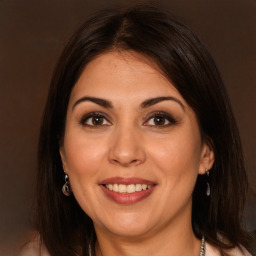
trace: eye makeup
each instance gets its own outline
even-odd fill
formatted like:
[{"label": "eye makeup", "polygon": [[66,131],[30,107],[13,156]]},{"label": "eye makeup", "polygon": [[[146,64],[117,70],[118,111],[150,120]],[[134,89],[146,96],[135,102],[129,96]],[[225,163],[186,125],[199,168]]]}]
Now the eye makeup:
[{"label": "eye makeup", "polygon": [[165,112],[166,111],[154,111],[156,112],[152,112],[145,117],[146,121],[142,124],[145,126],[150,126],[158,128],[165,128],[170,126],[173,125],[177,124],[177,120],[170,114]]},{"label": "eye makeup", "polygon": [[108,116],[104,113],[100,112],[91,112],[85,115],[81,118],[79,123],[83,126],[93,128],[98,128],[102,126],[106,126],[111,125],[111,121],[110,123]]}]

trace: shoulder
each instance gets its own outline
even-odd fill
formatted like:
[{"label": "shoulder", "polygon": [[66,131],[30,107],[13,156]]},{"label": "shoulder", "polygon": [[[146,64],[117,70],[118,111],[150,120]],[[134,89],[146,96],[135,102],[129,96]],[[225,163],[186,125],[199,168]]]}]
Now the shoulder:
[{"label": "shoulder", "polygon": [[50,256],[50,255],[44,247],[42,246],[41,245],[39,236],[35,236],[35,237],[25,244],[22,247],[18,255],[19,256]]},{"label": "shoulder", "polygon": [[[227,251],[228,255],[233,256],[253,256],[242,246],[241,245],[241,249],[237,247],[234,248]],[[206,252],[206,256],[220,256],[220,254],[219,250],[208,243],[207,242],[205,248]]]}]

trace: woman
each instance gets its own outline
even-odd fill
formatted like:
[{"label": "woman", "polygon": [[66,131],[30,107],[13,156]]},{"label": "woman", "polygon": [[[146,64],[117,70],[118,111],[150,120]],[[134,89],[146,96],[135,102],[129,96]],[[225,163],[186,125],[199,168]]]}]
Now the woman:
[{"label": "woman", "polygon": [[246,195],[247,183],[239,135],[224,86],[216,66],[205,48],[190,30],[170,18],[168,14],[154,8],[142,6],[123,11],[104,11],[87,21],[70,40],[59,61],[53,76],[42,124],[39,148],[39,169],[37,183],[36,214],[36,228],[43,246],[50,255],[94,255],[98,256],[119,255],[250,255],[245,248],[250,249],[250,237],[242,228],[240,223]]}]

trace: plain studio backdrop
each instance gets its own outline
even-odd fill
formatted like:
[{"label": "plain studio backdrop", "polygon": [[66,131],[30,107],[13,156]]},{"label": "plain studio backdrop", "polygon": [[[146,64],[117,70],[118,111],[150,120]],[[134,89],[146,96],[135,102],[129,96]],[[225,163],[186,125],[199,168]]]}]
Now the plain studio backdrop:
[{"label": "plain studio backdrop", "polygon": [[[76,29],[82,23],[97,10],[108,7],[128,6],[139,1],[109,0],[0,0],[0,123],[0,242],[0,256],[12,256],[16,254],[15,250],[26,237],[27,233],[30,229],[31,211],[35,182],[37,144],[41,117],[46,98],[52,72],[57,59],[67,40]],[[231,99],[243,143],[247,169],[251,188],[244,218],[245,225],[251,230],[256,230],[256,94],[256,0],[162,0],[156,1],[160,7],[167,9],[179,20],[191,27],[206,45],[213,56],[222,75]]]}]

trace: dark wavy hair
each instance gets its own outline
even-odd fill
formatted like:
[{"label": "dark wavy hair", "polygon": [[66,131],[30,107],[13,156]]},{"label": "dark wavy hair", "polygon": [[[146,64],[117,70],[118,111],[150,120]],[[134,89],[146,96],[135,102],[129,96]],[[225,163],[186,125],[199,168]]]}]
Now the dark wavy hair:
[{"label": "dark wavy hair", "polygon": [[204,46],[188,28],[172,19],[169,14],[154,7],[142,6],[137,6],[124,10],[108,10],[102,11],[84,23],[80,29],[70,39],[59,60],[53,75],[46,105],[43,116],[39,143],[36,203],[35,207],[36,215],[35,227],[38,232],[43,243],[52,256],[62,256],[89,255],[89,248],[95,256],[94,244],[96,240],[96,236],[92,221],[80,207],[73,196],[65,197],[62,193],[62,187],[64,183],[64,175],[59,150],[65,130],[65,122],[68,104],[71,91],[86,65],[97,56],[109,51],[134,51],[150,59],[157,64],[162,73],[169,79],[196,114],[203,140],[207,140],[215,152],[215,162],[210,173],[211,197],[206,196],[206,181],[204,176],[199,175],[193,194],[192,219],[192,226],[196,237],[201,238],[204,234],[206,241],[219,248],[223,255],[226,248],[242,245],[249,248],[249,235],[241,226],[241,221],[247,190],[247,180],[239,135],[228,97],[220,75],[212,58]]}]

